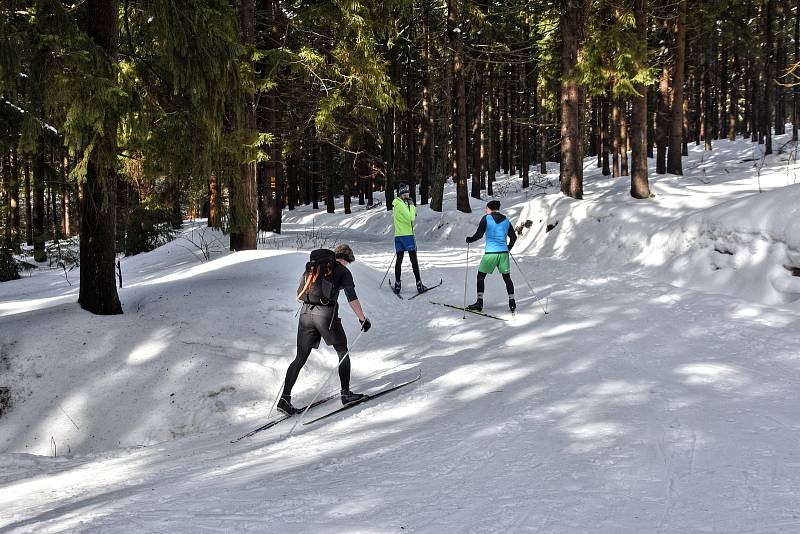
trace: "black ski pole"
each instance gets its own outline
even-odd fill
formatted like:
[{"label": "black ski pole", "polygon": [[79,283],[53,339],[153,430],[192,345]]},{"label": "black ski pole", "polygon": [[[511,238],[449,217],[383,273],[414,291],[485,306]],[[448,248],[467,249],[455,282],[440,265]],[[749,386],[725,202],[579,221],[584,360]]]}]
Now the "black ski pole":
[{"label": "black ski pole", "polygon": [[466,319],[466,306],[467,284],[469,268],[469,259],[470,243],[467,243],[466,267],[465,268],[465,283],[464,287],[463,306],[463,315],[462,319]]},{"label": "black ski pole", "polygon": [[509,250],[509,254],[513,260],[519,271],[522,277],[525,281],[532,295],[537,301],[543,310],[544,314],[548,314],[546,307],[542,303],[540,298],[536,294],[527,278],[522,270],[513,254],[512,255]]},{"label": "black ski pole", "polygon": [[382,286],[386,279],[391,268],[396,258],[396,254],[394,255],[393,255],[389,265],[382,280],[380,286],[379,284],[379,289],[383,287]]}]

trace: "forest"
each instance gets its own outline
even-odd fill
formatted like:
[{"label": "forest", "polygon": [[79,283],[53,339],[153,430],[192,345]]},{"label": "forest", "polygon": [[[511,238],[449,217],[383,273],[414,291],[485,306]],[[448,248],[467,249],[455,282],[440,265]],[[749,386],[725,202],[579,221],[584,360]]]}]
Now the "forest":
[{"label": "forest", "polygon": [[[17,279],[21,270],[49,264],[80,271],[79,305],[93,314],[122,314],[117,288],[118,258],[150,250],[170,240],[186,219],[200,218],[229,235],[231,251],[256,249],[261,236],[280,233],[282,216],[300,204],[333,213],[336,199],[343,199],[345,214],[355,205],[388,210],[398,183],[410,184],[413,201],[436,210],[470,211],[469,197],[492,198],[496,172],[517,176],[523,188],[540,188],[546,162],[557,162],[562,195],[582,200],[585,157],[605,175],[629,181],[631,203],[649,199],[648,158],[654,158],[655,173],[681,175],[690,144],[717,151],[724,140],[747,139],[763,147],[764,157],[780,149],[772,140],[789,126],[796,143],[800,111],[800,2],[773,0],[448,0],[444,1],[276,0],[3,0],[0,4],[0,281]],[[458,188],[455,206],[443,203],[443,189],[449,180]],[[386,205],[372,201],[379,190]]]}]

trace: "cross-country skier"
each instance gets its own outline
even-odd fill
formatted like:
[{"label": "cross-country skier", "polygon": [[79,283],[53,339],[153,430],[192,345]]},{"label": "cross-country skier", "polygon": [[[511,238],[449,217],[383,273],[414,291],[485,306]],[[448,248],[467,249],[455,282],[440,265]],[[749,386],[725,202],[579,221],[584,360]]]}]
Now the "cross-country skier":
[{"label": "cross-country skier", "polygon": [[[317,289],[317,284],[310,284],[308,269],[300,279],[301,291],[298,296],[304,303],[301,309],[297,333],[297,350],[296,357],[287,370],[283,392],[277,405],[278,410],[290,415],[300,411],[291,404],[291,393],[300,371],[306,362],[313,348],[318,348],[321,338],[328,345],[334,347],[341,361],[338,370],[341,386],[341,402],[345,404],[361,399],[364,395],[351,392],[349,386],[351,365],[348,353],[347,338],[338,315],[338,301],[339,291],[343,290],[352,309],[361,323],[361,328],[365,333],[372,326],[363,311],[355,291],[354,277],[346,266],[356,260],[352,250],[348,245],[340,244],[332,252],[324,249],[312,252],[312,262],[316,260],[319,270],[319,286],[326,289]],[[328,293],[324,297],[320,297],[320,293]]]},{"label": "cross-country skier", "polygon": [[409,198],[410,190],[408,185],[401,184],[398,189],[398,196],[394,200],[392,204],[393,220],[395,232],[395,248],[396,252],[395,271],[395,281],[392,290],[399,295],[401,288],[401,278],[404,253],[408,251],[412,268],[416,281],[416,288],[420,294],[428,289],[422,284],[418,263],[414,231],[414,222],[416,215],[416,208],[414,204]]},{"label": "cross-country skier", "polygon": [[509,308],[513,313],[516,309],[514,286],[510,276],[509,253],[517,238],[513,227],[507,217],[499,212],[500,204],[499,200],[493,200],[487,203],[486,214],[481,220],[474,235],[466,238],[466,243],[473,243],[486,235],[485,253],[481,260],[478,270],[477,281],[477,301],[466,308],[475,311],[482,311],[485,282],[486,275],[492,273],[496,267],[502,275],[505,282],[509,300]]}]

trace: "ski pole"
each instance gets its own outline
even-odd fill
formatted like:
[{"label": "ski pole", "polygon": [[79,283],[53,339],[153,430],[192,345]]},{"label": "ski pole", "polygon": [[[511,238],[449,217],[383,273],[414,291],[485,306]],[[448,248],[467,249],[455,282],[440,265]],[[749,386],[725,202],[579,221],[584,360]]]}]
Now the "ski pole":
[{"label": "ski pole", "polygon": [[463,315],[462,319],[466,319],[466,305],[467,285],[469,266],[469,259],[470,243],[467,243],[467,253],[466,258],[465,277],[464,292],[463,303]]},{"label": "ski pole", "polygon": [[328,374],[320,387],[317,391],[311,402],[307,406],[290,430],[286,437],[291,437],[291,436],[296,428],[303,420],[307,412],[314,403],[319,397],[333,374],[341,365],[344,360],[348,357],[352,350],[364,333],[363,328],[349,348],[346,354],[340,359],[338,363]]},{"label": "ski pole", "polygon": [[513,254],[512,255],[509,250],[509,254],[513,260],[519,271],[522,277],[525,281],[532,295],[537,301],[543,310],[544,314],[548,314],[546,307],[542,304],[541,300],[535,293],[530,283],[522,270]]},{"label": "ski pole", "polygon": [[380,286],[379,284],[379,289],[382,288],[383,283],[384,283],[393,264],[395,260],[396,256],[397,255],[393,255],[389,265],[382,280]]},{"label": "ski pole", "polygon": [[283,388],[283,384],[281,384],[278,389],[278,393],[275,397],[267,416],[267,420],[269,418],[273,412],[282,393]]}]

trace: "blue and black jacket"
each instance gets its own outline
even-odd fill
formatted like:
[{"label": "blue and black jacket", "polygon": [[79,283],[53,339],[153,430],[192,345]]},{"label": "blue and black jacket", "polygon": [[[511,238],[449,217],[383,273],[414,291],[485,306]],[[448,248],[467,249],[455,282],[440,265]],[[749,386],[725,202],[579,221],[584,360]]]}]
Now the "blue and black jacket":
[{"label": "blue and black jacket", "polygon": [[[517,238],[516,234],[512,225],[505,215],[498,212],[493,212],[483,217],[480,222],[475,234],[468,239],[469,243],[479,240],[486,234],[485,253],[489,254],[498,253],[508,253],[515,243]],[[507,244],[506,237],[510,238]]]}]

